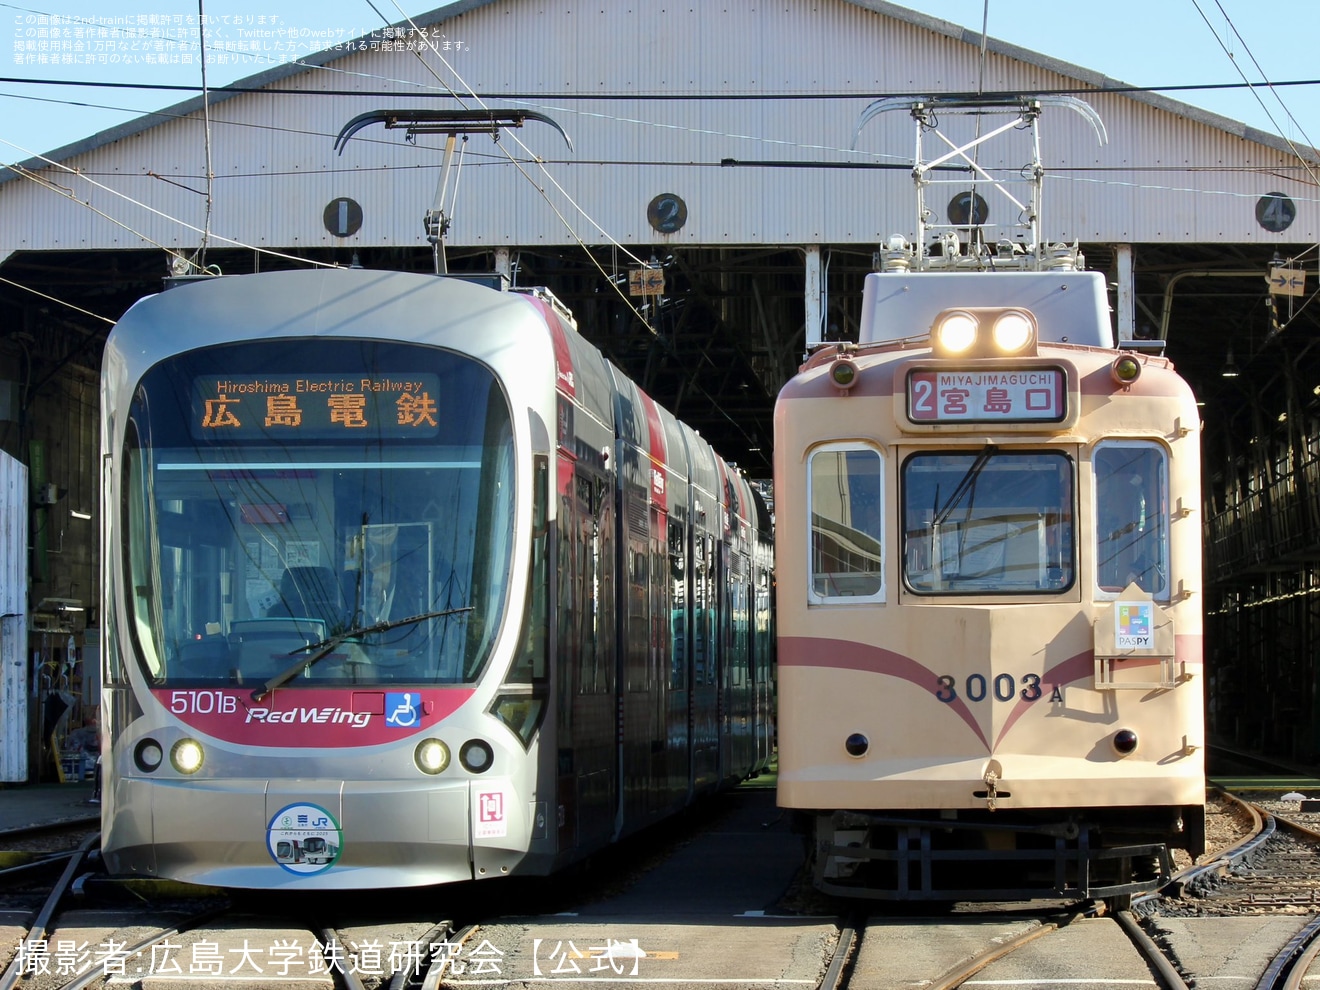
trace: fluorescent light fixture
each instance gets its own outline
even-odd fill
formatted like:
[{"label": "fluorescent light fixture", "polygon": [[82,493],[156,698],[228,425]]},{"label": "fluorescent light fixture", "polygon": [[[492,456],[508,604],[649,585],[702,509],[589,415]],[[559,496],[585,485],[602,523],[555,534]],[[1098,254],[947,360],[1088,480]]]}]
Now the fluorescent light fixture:
[{"label": "fluorescent light fixture", "polygon": [[71,510],[71,516],[79,519],[90,520],[92,517],[91,513],[75,510]]}]

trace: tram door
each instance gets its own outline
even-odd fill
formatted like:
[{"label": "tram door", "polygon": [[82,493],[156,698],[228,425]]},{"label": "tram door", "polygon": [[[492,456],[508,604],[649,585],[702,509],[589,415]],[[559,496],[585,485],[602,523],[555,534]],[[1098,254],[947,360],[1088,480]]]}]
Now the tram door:
[{"label": "tram door", "polygon": [[691,729],[689,718],[691,700],[690,635],[691,628],[688,543],[689,527],[684,524],[685,513],[681,508],[667,519],[667,570],[665,576],[668,586],[668,649],[667,734],[669,759],[668,768],[669,787],[676,803],[683,803],[689,800]]},{"label": "tram door", "polygon": [[560,624],[558,639],[560,680],[557,762],[560,804],[565,808],[559,843],[560,850],[601,842],[613,833],[615,809],[615,676],[613,642],[613,593],[609,563],[612,552],[610,488],[604,474],[599,476],[579,462],[565,491],[561,491]]},{"label": "tram door", "polygon": [[718,599],[719,545],[712,533],[699,522],[694,528],[693,543],[692,662],[691,688],[692,702],[692,782],[696,793],[707,791],[717,785],[720,777],[719,701],[720,691],[718,664],[719,650]]}]

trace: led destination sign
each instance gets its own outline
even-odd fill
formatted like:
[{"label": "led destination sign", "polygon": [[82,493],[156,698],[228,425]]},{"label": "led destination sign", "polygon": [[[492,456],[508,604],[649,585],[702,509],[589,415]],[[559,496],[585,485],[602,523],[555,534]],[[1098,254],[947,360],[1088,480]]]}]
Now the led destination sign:
[{"label": "led destination sign", "polygon": [[427,439],[438,435],[439,376],[433,373],[410,373],[361,375],[304,375],[204,376],[193,380],[193,407],[190,418],[194,438],[253,438],[280,439],[349,438],[357,432],[379,437]]},{"label": "led destination sign", "polygon": [[908,373],[907,386],[908,415],[912,422],[985,422],[1062,421],[1066,411],[1066,374],[1061,368],[1014,368],[986,370],[915,370]]}]

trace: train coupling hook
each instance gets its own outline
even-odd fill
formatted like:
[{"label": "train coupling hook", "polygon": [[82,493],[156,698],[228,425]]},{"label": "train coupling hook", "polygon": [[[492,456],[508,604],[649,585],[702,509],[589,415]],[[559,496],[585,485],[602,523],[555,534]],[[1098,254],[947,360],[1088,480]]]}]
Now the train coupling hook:
[{"label": "train coupling hook", "polygon": [[985,773],[983,779],[986,786],[986,791],[987,811],[996,811],[997,791],[998,775],[994,769],[988,769]]}]

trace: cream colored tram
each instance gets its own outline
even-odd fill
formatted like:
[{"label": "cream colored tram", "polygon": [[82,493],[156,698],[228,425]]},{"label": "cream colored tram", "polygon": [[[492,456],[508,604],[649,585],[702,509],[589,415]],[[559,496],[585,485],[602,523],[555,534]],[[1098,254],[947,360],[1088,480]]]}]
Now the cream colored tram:
[{"label": "cream colored tram", "polygon": [[1114,345],[1102,275],[1078,271],[898,272],[868,275],[860,342],[818,348],[781,392],[775,412],[775,470],[779,692],[779,802],[807,833],[816,886],[833,894],[928,901],[1087,896],[1121,902],[1169,877],[1173,848],[1197,855],[1204,846],[1203,698],[1199,420],[1193,393],[1166,358]]}]

